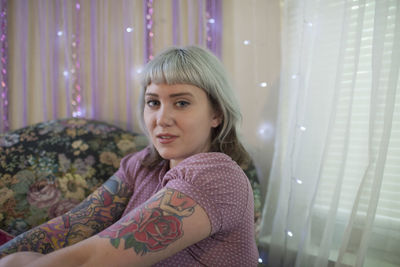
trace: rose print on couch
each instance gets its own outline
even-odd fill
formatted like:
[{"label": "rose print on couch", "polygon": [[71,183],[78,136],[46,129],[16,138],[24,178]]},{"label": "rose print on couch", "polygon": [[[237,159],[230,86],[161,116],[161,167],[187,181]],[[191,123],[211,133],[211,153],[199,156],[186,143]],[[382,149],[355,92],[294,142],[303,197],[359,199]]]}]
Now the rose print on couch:
[{"label": "rose print on couch", "polygon": [[33,185],[30,186],[29,191],[27,195],[27,199],[30,204],[39,208],[46,208],[58,202],[61,196],[61,192],[59,191],[54,183],[50,183],[46,180],[36,181]]},{"label": "rose print on couch", "polygon": [[170,244],[183,236],[182,223],[182,219],[191,215],[194,211],[195,202],[191,199],[178,191],[167,189],[158,194],[144,205],[132,211],[115,224],[99,234],[100,237],[110,238],[110,242],[115,248],[119,247],[122,238],[124,241],[124,249],[133,248],[136,253],[143,255],[149,252],[153,252],[161,250],[165,248]]}]

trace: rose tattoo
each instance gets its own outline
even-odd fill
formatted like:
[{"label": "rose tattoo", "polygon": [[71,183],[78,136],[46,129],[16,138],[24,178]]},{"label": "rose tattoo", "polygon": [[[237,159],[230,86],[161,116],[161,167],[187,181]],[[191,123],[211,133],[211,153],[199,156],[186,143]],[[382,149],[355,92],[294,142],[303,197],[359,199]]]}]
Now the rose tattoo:
[{"label": "rose tattoo", "polygon": [[171,243],[183,236],[182,223],[182,219],[193,214],[196,202],[182,193],[171,189],[167,189],[158,194],[152,199],[145,204],[129,213],[118,222],[100,233],[99,234],[100,237],[110,238],[110,242],[115,248],[119,247],[122,238],[125,242],[125,249],[133,248],[137,254],[145,255],[148,252],[153,252],[161,250],[165,248]]}]

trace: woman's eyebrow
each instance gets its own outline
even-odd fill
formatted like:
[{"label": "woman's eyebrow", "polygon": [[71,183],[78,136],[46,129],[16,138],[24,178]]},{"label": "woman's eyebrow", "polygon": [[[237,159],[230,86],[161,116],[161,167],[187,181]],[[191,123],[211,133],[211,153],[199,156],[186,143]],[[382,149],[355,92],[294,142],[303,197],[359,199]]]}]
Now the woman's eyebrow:
[{"label": "woman's eyebrow", "polygon": [[152,93],[145,93],[145,96],[151,96],[158,97],[158,94]]},{"label": "woman's eyebrow", "polygon": [[170,96],[171,98],[185,96],[189,96],[193,97],[193,94],[189,92],[181,92],[183,93],[179,93],[171,94]]},{"label": "woman's eyebrow", "polygon": [[[172,98],[184,96],[189,96],[193,97],[193,94],[189,92],[180,92],[182,93],[178,93],[170,94],[169,97]],[[155,93],[145,93],[145,97],[146,96],[158,97],[159,95]]]}]

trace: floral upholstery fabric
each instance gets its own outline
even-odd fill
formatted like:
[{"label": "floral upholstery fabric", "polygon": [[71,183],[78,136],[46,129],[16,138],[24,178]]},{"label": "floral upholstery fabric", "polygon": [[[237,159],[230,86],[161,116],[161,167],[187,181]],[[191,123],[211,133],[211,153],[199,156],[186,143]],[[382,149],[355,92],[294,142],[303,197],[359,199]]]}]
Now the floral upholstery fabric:
[{"label": "floral upholstery fabric", "polygon": [[[71,209],[116,172],[119,166],[120,161],[125,155],[142,149],[148,144],[145,136],[126,131],[112,125],[93,120],[73,118],[69,119],[55,120],[34,125],[0,135],[0,229],[13,235],[17,235],[66,212]],[[255,211],[256,221],[260,216],[260,192],[255,168],[251,166],[245,170],[253,187],[255,198]]]},{"label": "floral upholstery fabric", "polygon": [[114,126],[99,122],[81,119],[66,119],[41,123],[4,134],[0,136],[0,228],[14,235],[21,233],[52,218],[62,214],[73,207],[111,176],[118,169],[120,159],[127,154],[140,150],[146,146],[146,138],[120,129]]}]

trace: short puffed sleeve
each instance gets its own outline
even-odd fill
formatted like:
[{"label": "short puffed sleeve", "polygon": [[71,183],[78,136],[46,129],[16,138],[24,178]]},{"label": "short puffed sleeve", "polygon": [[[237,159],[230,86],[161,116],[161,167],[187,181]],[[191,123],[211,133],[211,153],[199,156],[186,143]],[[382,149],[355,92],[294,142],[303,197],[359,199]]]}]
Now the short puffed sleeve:
[{"label": "short puffed sleeve", "polygon": [[205,211],[210,219],[212,230],[212,234],[222,231],[228,231],[239,225],[243,218],[242,217],[246,209],[251,209],[254,207],[249,207],[249,198],[252,197],[252,191],[247,177],[239,166],[228,156],[222,153],[211,152],[209,153],[200,153],[185,159],[176,166],[168,171],[164,177],[163,186],[177,190],[189,196],[201,206]]}]

